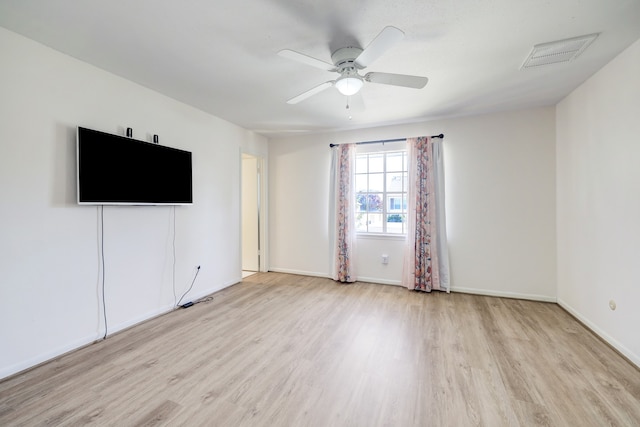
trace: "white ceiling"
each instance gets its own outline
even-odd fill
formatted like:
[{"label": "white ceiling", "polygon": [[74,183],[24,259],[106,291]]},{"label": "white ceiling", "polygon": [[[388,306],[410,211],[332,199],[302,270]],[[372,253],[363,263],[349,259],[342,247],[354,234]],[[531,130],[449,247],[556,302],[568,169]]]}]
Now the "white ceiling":
[{"label": "white ceiling", "polygon": [[[0,25],[77,58],[251,130],[268,135],[349,129],[555,104],[605,64],[640,37],[640,0],[216,0],[136,0],[122,1],[70,0],[0,0]],[[333,87],[296,105],[287,105],[286,100],[338,75],[277,56],[277,51],[287,48],[330,62],[330,53],[343,46],[365,47],[388,24],[402,29],[407,36],[365,70],[430,77],[427,86],[420,90],[369,83],[353,98],[351,111],[345,110],[346,100]],[[601,33],[594,43],[573,62],[523,70],[519,69],[533,45],[593,33]]]}]

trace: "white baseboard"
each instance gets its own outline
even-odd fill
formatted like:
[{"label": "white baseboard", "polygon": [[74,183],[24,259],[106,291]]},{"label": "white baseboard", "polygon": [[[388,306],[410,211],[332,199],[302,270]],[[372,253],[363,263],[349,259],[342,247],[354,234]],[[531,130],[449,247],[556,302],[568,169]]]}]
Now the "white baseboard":
[{"label": "white baseboard", "polygon": [[[290,274],[327,278],[331,279],[330,275],[326,273],[312,272],[279,268],[270,268],[269,271]],[[380,284],[402,286],[400,281],[368,277],[362,277],[358,276],[357,281],[362,282]]]},{"label": "white baseboard", "polygon": [[97,340],[96,336],[92,334],[91,336],[87,336],[69,343],[63,346],[54,349],[45,353],[39,354],[38,356],[22,361],[21,362],[4,368],[0,370],[0,379],[4,379],[10,376],[32,368],[75,350],[93,343]]},{"label": "white baseboard", "polygon": [[[167,313],[177,308],[172,305],[169,305],[146,313],[137,317],[113,326],[109,325],[109,331],[108,329],[109,336],[114,333],[121,331]],[[241,277],[224,283],[220,286],[213,289],[204,290],[198,293],[187,294],[180,304],[183,304],[190,301],[194,302],[198,300],[214,293],[232,285],[241,282]]]},{"label": "white baseboard", "polygon": [[[453,287],[449,291],[490,296],[511,298],[556,303],[556,298],[542,295],[487,290],[473,288]],[[275,267],[277,268],[269,268],[269,271],[290,274],[328,278],[332,277],[326,273],[312,272],[300,270],[295,270]],[[359,276],[357,281],[370,283],[399,286],[403,286],[400,280],[393,280]]]},{"label": "white baseboard", "polygon": [[[0,369],[0,380],[27,370],[66,354],[96,342],[102,339],[104,332],[103,328],[97,335],[93,334],[71,342],[47,352],[13,365]],[[114,325],[108,325],[108,336],[169,312],[174,309],[173,305],[169,305],[146,313],[133,319]],[[220,286],[213,289],[204,290],[197,294],[192,295],[188,300],[195,301],[216,292],[235,284],[241,282],[241,277],[224,283]]]},{"label": "white baseboard", "polygon": [[451,287],[450,291],[464,293],[481,295],[499,297],[509,298],[520,299],[544,302],[550,302],[554,303],[558,301],[555,297],[533,294],[528,294],[512,292],[499,291],[479,289],[474,288],[456,287]]},{"label": "white baseboard", "polygon": [[581,314],[568,304],[559,298],[556,303],[561,307],[582,323],[593,332],[619,352],[632,363],[637,367],[640,368],[640,355],[635,354],[623,345]]},{"label": "white baseboard", "polygon": [[233,279],[222,283],[221,285],[211,289],[207,289],[200,292],[192,294],[190,293],[184,298],[181,304],[191,301],[195,301],[210,295],[221,290],[233,285],[240,283],[242,279],[241,275]]},{"label": "white baseboard", "polygon": [[395,280],[381,279],[377,278],[365,277],[361,277],[359,276],[357,280],[358,282],[362,282],[389,285],[402,286],[402,285],[401,281]]},{"label": "white baseboard", "polygon": [[[171,306],[165,306],[128,320],[114,325],[108,324],[108,336],[124,330],[134,326],[143,322],[162,315],[172,310],[174,308]],[[102,339],[101,335],[98,339]],[[104,333],[104,330],[101,332]]]},{"label": "white baseboard", "polygon": [[275,267],[275,268],[271,267],[270,266],[269,271],[281,273],[291,274],[316,277],[331,278],[330,274],[325,273],[313,272],[298,270],[294,270],[282,268]]}]

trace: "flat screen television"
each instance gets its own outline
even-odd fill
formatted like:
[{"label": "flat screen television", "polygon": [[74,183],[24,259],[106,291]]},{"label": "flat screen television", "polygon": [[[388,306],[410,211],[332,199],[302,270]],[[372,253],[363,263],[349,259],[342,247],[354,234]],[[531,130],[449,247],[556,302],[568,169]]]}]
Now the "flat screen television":
[{"label": "flat screen television", "polygon": [[191,152],[80,127],[78,127],[77,138],[77,187],[78,203],[89,205],[185,205],[192,204],[192,156]]}]

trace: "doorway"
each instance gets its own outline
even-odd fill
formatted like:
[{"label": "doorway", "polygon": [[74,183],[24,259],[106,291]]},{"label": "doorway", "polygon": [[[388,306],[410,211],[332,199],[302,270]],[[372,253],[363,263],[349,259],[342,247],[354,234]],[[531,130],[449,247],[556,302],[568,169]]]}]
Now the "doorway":
[{"label": "doorway", "polygon": [[241,222],[242,270],[242,276],[243,278],[260,271],[261,259],[261,160],[257,157],[242,152],[241,175],[241,211],[242,217]]}]

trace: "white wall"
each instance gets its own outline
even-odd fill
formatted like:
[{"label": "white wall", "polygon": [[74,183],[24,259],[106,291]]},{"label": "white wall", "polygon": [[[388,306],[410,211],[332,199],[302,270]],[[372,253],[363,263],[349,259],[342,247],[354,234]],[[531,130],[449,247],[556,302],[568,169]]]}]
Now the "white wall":
[{"label": "white wall", "polygon": [[[269,192],[272,209],[270,216],[270,270],[328,276],[330,268],[329,252],[328,209],[330,154],[329,144],[425,135],[444,133],[446,202],[453,290],[554,301],[556,294],[555,203],[555,119],[553,106],[529,110],[329,134],[269,140],[270,172]],[[399,283],[402,265],[402,241],[395,239],[358,239],[358,261],[359,277],[382,283]],[[383,267],[379,257],[384,253],[389,254],[389,265]]]},{"label": "white wall", "polygon": [[[133,127],[135,138],[149,141],[152,134],[159,134],[161,144],[193,151],[194,205],[175,208],[176,254],[175,288],[179,296],[189,287],[198,265],[202,267],[189,299],[205,295],[240,280],[240,151],[267,156],[266,139],[224,121],[74,59],[0,28],[0,169],[0,301],[4,302],[0,315],[0,378],[11,374],[100,338],[104,332],[99,283],[98,208],[75,204],[75,132],[78,125],[121,135],[124,127]],[[104,207],[106,298],[109,333],[171,309],[174,303],[172,271],[173,259],[172,231],[173,207]]]},{"label": "white wall", "polygon": [[[557,150],[558,302],[633,361],[640,366],[640,265],[640,81],[640,40],[630,47],[578,88],[557,106]],[[609,307],[610,299],[618,304],[614,312]]]}]

